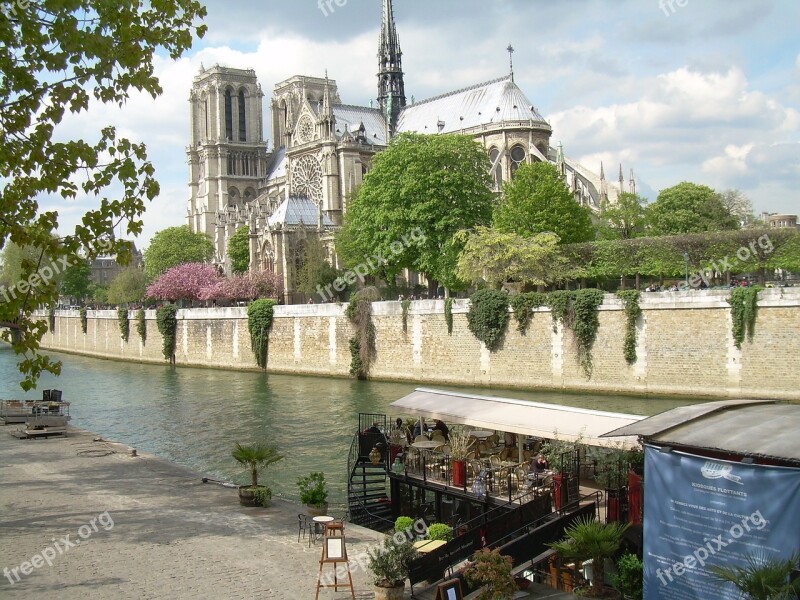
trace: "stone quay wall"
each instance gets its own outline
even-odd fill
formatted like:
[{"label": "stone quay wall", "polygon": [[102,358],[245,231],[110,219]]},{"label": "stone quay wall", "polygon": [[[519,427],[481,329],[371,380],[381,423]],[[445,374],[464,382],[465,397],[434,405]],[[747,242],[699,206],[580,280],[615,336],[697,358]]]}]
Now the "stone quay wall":
[{"label": "stone quay wall", "polygon": [[[372,379],[487,387],[500,387],[656,395],[711,396],[724,398],[749,397],[800,400],[800,287],[762,291],[754,337],[736,348],[732,335],[732,321],[727,292],[709,291],[643,293],[640,303],[643,313],[637,325],[637,362],[628,366],[623,355],[625,317],[621,301],[609,293],[599,311],[600,326],[593,350],[594,371],[588,380],[577,362],[576,344],[570,331],[553,325],[549,309],[538,308],[525,335],[519,333],[512,315],[501,349],[491,353],[467,328],[468,299],[453,302],[453,332],[448,335],[443,300],[412,301],[404,332],[400,302],[383,302],[372,305],[378,353],[370,374]],[[349,377],[350,355],[348,341],[355,332],[339,304],[277,306],[269,343],[267,372]],[[178,311],[176,365],[231,369],[256,370],[247,323],[246,308],[193,308]],[[89,311],[87,333],[82,332],[78,311],[57,311],[55,332],[44,335],[43,348],[103,358],[164,364],[155,311],[146,311],[147,342],[141,343],[135,320],[136,311],[130,310],[130,341],[122,341],[116,311]]]}]

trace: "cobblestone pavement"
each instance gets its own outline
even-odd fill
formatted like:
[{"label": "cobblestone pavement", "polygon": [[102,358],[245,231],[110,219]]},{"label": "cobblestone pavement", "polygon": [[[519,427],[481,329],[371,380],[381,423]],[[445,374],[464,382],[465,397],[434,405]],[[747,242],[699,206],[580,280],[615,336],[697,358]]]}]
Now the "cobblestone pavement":
[{"label": "cobblestone pavement", "polygon": [[[7,433],[15,425],[0,429],[0,569],[4,569],[0,584],[0,598],[25,598],[204,599],[313,599],[322,545],[297,541],[297,514],[303,508],[277,499],[269,509],[240,507],[235,489],[202,482],[199,474],[150,455],[130,456],[126,446],[98,440],[90,433],[71,429],[69,437],[19,441]],[[377,544],[381,534],[347,523],[347,552],[352,559]],[[359,567],[352,569],[356,598],[373,598],[371,575]],[[349,591],[321,590],[319,599],[334,600],[350,597]],[[28,575],[19,569],[27,561]]]}]

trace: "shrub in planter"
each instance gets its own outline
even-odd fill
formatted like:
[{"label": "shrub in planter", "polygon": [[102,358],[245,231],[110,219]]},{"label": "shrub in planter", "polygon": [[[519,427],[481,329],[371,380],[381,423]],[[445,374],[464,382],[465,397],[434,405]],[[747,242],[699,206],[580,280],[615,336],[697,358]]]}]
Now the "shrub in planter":
[{"label": "shrub in planter", "polygon": [[433,523],[428,528],[427,539],[432,540],[437,540],[450,541],[453,537],[453,528],[443,523]]},{"label": "shrub in planter", "polygon": [[411,517],[405,516],[399,516],[395,522],[394,528],[395,532],[404,532],[413,528],[414,521]]},{"label": "shrub in planter", "polygon": [[309,514],[324,514],[327,510],[328,489],[325,480],[324,473],[320,472],[312,472],[307,476],[299,478],[297,482],[300,495],[300,501],[307,506]]},{"label": "shrub in planter", "polygon": [[402,599],[405,581],[409,574],[409,564],[416,557],[417,553],[412,544],[406,541],[396,543],[390,535],[383,540],[382,546],[375,552],[370,554],[368,566],[374,577],[376,598],[398,598]]},{"label": "shrub in planter", "polygon": [[256,503],[261,506],[266,508],[270,505],[272,497],[272,490],[267,486],[260,486],[253,490],[253,497]]},{"label": "shrub in planter", "polygon": [[634,554],[624,554],[617,563],[618,574],[613,579],[614,585],[623,595],[627,600],[642,600],[643,596],[643,562]]},{"label": "shrub in planter", "polygon": [[515,580],[511,573],[513,565],[511,557],[502,555],[498,549],[491,550],[484,548],[473,555],[472,562],[464,571],[465,580],[471,586],[481,586],[481,590],[477,600],[510,600],[518,590]]}]

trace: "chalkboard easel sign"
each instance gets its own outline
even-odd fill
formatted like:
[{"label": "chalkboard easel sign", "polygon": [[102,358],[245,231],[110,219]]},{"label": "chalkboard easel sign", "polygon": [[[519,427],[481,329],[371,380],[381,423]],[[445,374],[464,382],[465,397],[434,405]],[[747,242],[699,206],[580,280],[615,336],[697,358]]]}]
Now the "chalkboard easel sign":
[{"label": "chalkboard easel sign", "polygon": [[460,579],[453,579],[438,585],[435,600],[463,600],[463,596]]}]

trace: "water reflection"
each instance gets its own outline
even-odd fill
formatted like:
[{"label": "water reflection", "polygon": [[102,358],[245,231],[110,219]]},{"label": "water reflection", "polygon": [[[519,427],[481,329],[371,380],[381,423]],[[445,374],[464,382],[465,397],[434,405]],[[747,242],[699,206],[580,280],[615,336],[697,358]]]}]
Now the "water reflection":
[{"label": "water reflection", "polygon": [[[248,477],[229,455],[235,443],[262,439],[278,446],[286,457],[267,472],[266,480],[278,494],[296,498],[295,479],[316,469],[325,472],[331,487],[331,502],[343,502],[346,495],[346,461],[358,412],[387,412],[390,403],[417,387],[412,383],[367,382],[344,379],[307,377],[149,365],[100,360],[70,355],[53,355],[64,363],[60,378],[45,374],[38,387],[64,389],[64,399],[70,401],[74,425],[184,465],[209,476],[245,483]],[[566,405],[639,414],[652,414],[691,402],[685,400],[580,394],[546,393],[483,389],[472,392],[488,395],[500,395]],[[18,385],[20,378],[12,350],[0,343],[0,398],[41,398],[41,392],[24,393]]]}]

